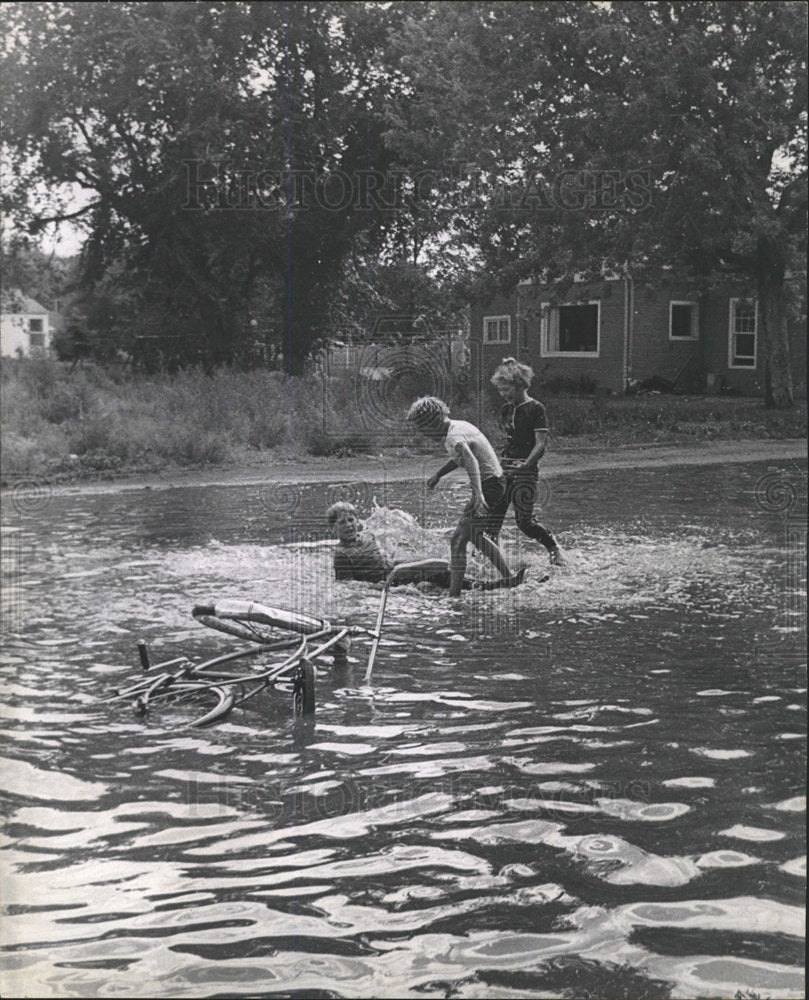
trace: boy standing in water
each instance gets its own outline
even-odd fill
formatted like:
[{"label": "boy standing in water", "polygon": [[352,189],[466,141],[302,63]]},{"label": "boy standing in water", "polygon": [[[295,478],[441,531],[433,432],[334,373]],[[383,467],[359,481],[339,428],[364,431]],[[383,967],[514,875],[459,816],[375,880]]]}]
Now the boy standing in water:
[{"label": "boy standing in water", "polygon": [[502,469],[492,446],[478,428],[468,422],[450,419],[448,406],[442,400],[428,396],[417,399],[410,407],[406,418],[424,435],[442,443],[450,458],[426,483],[432,491],[442,477],[462,466],[467,473],[472,490],[472,498],[466,507],[451,540],[450,579],[450,596],[457,597],[461,593],[467,561],[466,548],[470,541],[491,561],[508,585],[516,585],[522,582],[525,574],[524,566],[514,575],[500,549],[487,535],[496,533],[502,520],[497,521],[497,512],[506,498],[506,487]]},{"label": "boy standing in water", "polygon": [[[491,382],[505,401],[501,411],[501,425],[509,438],[503,452],[503,464],[505,471],[507,495],[502,514],[504,519],[509,505],[513,504],[517,526],[522,533],[538,541],[548,550],[552,565],[564,565],[565,561],[560,546],[552,533],[535,519],[533,512],[538,482],[538,464],[545,451],[548,433],[546,409],[541,403],[529,396],[527,391],[534,377],[532,368],[512,358],[505,358],[492,377]],[[497,532],[502,524],[502,517]]]}]

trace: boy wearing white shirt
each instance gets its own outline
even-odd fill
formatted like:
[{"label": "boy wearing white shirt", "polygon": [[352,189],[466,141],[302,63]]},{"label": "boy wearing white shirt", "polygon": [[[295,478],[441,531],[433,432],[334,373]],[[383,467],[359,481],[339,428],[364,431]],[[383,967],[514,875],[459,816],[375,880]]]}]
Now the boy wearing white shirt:
[{"label": "boy wearing white shirt", "polygon": [[448,406],[442,400],[428,396],[416,400],[409,409],[407,418],[424,435],[442,442],[451,459],[427,481],[428,489],[433,490],[441,478],[461,466],[466,470],[472,490],[472,498],[466,507],[451,540],[450,581],[450,596],[460,596],[466,567],[466,547],[470,541],[491,561],[502,577],[512,585],[521,583],[525,574],[525,567],[513,574],[502,552],[486,533],[496,533],[502,521],[500,510],[506,496],[506,487],[502,469],[495,452],[488,440],[477,427],[465,421],[450,419]]}]

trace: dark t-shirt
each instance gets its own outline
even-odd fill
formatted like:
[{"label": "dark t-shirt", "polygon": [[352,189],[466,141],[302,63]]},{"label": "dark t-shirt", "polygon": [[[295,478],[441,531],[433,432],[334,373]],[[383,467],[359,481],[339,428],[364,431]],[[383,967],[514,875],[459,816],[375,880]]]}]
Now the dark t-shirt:
[{"label": "dark t-shirt", "polygon": [[[373,583],[384,582],[395,565],[383,555],[372,532],[363,530],[354,543],[347,545],[339,544],[334,554],[334,567],[336,580],[354,580]],[[427,582],[438,588],[448,589],[450,585],[450,577],[449,570],[433,570],[429,571],[414,569],[403,573],[394,581],[397,586]],[[463,590],[471,589],[473,582],[465,578],[462,585]]]},{"label": "dark t-shirt", "polygon": [[508,403],[501,408],[501,425],[509,437],[503,452],[504,458],[524,459],[528,457],[536,442],[535,430],[548,430],[546,410],[543,404],[529,397],[526,402],[516,405]]},{"label": "dark t-shirt", "polygon": [[340,544],[335,551],[334,558],[335,577],[339,580],[356,580],[375,583],[384,581],[394,565],[384,557],[380,550],[373,534],[364,530],[353,544],[348,545]]}]

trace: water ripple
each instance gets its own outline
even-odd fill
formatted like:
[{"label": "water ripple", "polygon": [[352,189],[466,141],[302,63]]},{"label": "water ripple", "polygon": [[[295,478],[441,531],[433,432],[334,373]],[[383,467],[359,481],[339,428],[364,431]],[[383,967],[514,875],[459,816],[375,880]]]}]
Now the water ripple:
[{"label": "water ripple", "polygon": [[[802,998],[805,882],[805,645],[796,625],[805,606],[805,583],[795,576],[782,522],[753,504],[759,467],[608,471],[558,481],[549,517],[570,554],[568,567],[548,569],[546,555],[507,524],[503,539],[509,558],[527,562],[530,581],[518,589],[455,601],[406,586],[391,592],[372,687],[363,684],[369,642],[355,641],[346,667],[321,671],[315,719],[294,723],[287,694],[273,691],[207,731],[174,732],[166,719],[136,717],[129,706],[97,700],[139,672],[135,641],[148,640],[155,657],[210,657],[232,645],[191,620],[190,607],[221,595],[264,600],[367,626],[376,620],[380,592],[360,583],[335,583],[322,523],[326,495],[320,486],[301,487],[295,538],[274,493],[255,487],[56,496],[37,517],[12,517],[13,565],[4,563],[4,612],[11,616],[2,654],[3,784],[2,995],[164,997],[291,995],[376,997],[733,996],[736,992]],[[439,492],[426,511],[413,484],[387,483],[372,521],[383,544],[399,555],[441,554],[465,490]],[[469,571],[486,576],[491,568],[473,557]],[[397,508],[421,511],[418,521],[391,513]]]}]

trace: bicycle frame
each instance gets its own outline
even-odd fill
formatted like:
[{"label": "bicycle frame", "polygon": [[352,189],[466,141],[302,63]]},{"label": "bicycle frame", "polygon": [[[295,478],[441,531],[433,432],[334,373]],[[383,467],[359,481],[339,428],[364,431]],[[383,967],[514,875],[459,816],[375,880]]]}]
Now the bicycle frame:
[{"label": "bicycle frame", "polygon": [[[196,605],[191,613],[199,623],[231,636],[252,641],[256,644],[195,664],[183,656],[152,665],[146,643],[140,640],[137,645],[143,676],[135,683],[103,700],[112,702],[134,697],[134,709],[141,715],[147,714],[150,703],[210,694],[218,699],[212,709],[183,729],[204,726],[225,718],[235,706],[242,704],[267,688],[286,685],[292,689],[293,715],[311,715],[315,709],[316,660],[331,650],[335,662],[345,662],[346,645],[342,641],[352,636],[364,635],[373,639],[364,680],[369,685],[381,634],[388,592],[399,574],[433,565],[434,560],[397,564],[383,584],[375,629],[336,624],[300,613],[243,600],[225,600],[209,605]],[[282,661],[262,670],[244,673],[214,672],[214,668],[263,654],[285,652],[289,653]]]},{"label": "bicycle frame", "polygon": [[[197,663],[182,655],[153,665],[146,642],[137,642],[142,675],[138,681],[102,700],[110,702],[132,699],[136,713],[145,716],[150,706],[173,700],[182,701],[202,696],[215,698],[213,708],[183,728],[197,728],[222,720],[236,707],[268,688],[291,689],[294,716],[311,715],[315,708],[316,660],[330,653],[336,662],[344,662],[348,637],[360,635],[370,636],[374,642],[366,676],[369,677],[379,639],[388,588],[386,584],[375,631],[358,626],[338,625],[293,612],[245,601],[223,601],[218,604],[194,607],[192,614],[200,623],[237,638],[258,640],[252,645]],[[258,670],[218,670],[261,655],[270,656],[282,654],[284,659]]]}]

